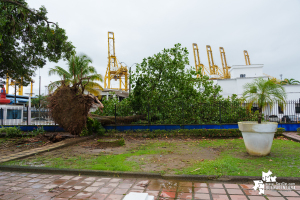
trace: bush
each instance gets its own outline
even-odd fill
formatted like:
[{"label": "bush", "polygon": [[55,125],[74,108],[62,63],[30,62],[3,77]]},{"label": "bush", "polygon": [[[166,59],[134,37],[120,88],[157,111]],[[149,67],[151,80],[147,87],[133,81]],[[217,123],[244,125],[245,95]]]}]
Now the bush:
[{"label": "bush", "polygon": [[104,135],[105,131],[106,131],[98,120],[90,118],[89,116],[87,119],[86,128],[84,128],[81,134],[81,136],[85,136],[92,135],[94,133],[96,133],[96,135],[100,136]]},{"label": "bush", "polygon": [[297,132],[299,132],[300,134],[300,126],[298,129],[297,127]]},{"label": "bush", "polygon": [[[182,136],[187,137],[191,137],[191,136],[195,137],[216,138],[221,138],[238,137],[242,137],[242,132],[238,129],[189,129],[169,130],[171,131],[165,130],[157,130],[151,131],[148,129],[139,129],[134,131],[130,130],[126,131],[126,135],[136,137],[152,138]],[[278,128],[276,132],[274,137],[282,136],[282,133],[286,130],[283,128]],[[109,136],[114,136],[114,133],[121,133],[117,130],[112,129],[107,131]]]},{"label": "bush", "polygon": [[37,127],[37,129],[32,131],[32,135],[36,136],[42,134],[46,133],[45,132],[44,128],[43,130],[43,125],[42,127]]},{"label": "bush", "polygon": [[6,133],[6,137],[11,138],[17,137],[21,137],[22,136],[20,128],[16,127],[6,127],[8,128],[4,128],[4,129]]},{"label": "bush", "polygon": [[282,133],[286,131],[285,128],[277,128],[277,130],[274,137],[282,136],[283,134]]}]

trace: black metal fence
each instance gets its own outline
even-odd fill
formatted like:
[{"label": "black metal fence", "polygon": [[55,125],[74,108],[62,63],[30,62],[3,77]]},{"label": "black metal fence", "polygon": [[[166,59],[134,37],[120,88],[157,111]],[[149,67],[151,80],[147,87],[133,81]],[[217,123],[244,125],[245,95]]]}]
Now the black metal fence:
[{"label": "black metal fence", "polygon": [[[258,107],[256,102],[251,105],[246,102],[242,103],[226,101],[220,101],[215,103],[183,104],[178,103],[176,104],[164,104],[146,103],[139,105],[122,104],[122,102],[118,104],[104,104],[104,112],[95,112],[102,116],[103,123],[107,125],[110,124],[124,125],[135,124],[186,124],[217,124],[236,123],[240,121],[258,121]],[[51,117],[49,109],[38,109],[32,108],[29,113],[28,107],[14,106],[0,106],[0,125],[55,125],[55,123]],[[300,123],[300,100],[295,101],[288,101],[285,105],[281,105],[281,103],[275,103],[271,107],[269,103],[263,110],[263,120],[281,123]]]},{"label": "black metal fence", "polygon": [[11,106],[7,105],[7,106],[0,107],[0,125],[55,125],[55,123],[52,119],[49,109],[40,109],[32,108],[31,107],[30,112],[28,107],[16,106]]},{"label": "black metal fence", "polygon": [[[115,124],[119,125],[138,124],[186,124],[184,125],[193,124],[215,124],[236,123],[240,121],[257,121],[259,116],[257,103],[250,104],[246,102],[242,103],[236,102],[220,101],[215,103],[185,104],[177,104],[176,106],[168,104],[158,105],[147,103],[140,105],[130,105],[124,104],[104,105],[104,112],[96,112],[96,114],[102,115],[106,124]],[[279,102],[272,104],[274,105],[269,104],[264,108],[262,116],[264,121],[269,121],[281,123],[300,123],[300,102],[298,101],[288,101],[283,105]]]}]

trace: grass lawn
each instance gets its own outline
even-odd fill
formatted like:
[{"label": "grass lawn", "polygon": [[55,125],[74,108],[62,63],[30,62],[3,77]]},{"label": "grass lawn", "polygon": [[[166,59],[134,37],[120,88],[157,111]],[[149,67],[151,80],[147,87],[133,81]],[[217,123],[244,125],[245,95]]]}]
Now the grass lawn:
[{"label": "grass lawn", "polygon": [[300,143],[295,142],[284,138],[274,139],[270,155],[265,157],[254,157],[247,154],[244,144],[243,139],[189,139],[185,140],[175,139],[167,139],[163,140],[157,139],[148,139],[134,145],[132,141],[126,141],[126,145],[112,150],[101,151],[96,154],[89,153],[93,150],[87,150],[76,153],[76,150],[80,150],[80,145],[44,153],[24,159],[20,160],[3,163],[5,165],[40,166],[58,168],[88,169],[93,170],[127,171],[140,172],[151,172],[167,174],[219,175],[220,176],[228,175],[237,176],[262,176],[262,171],[266,172],[270,170],[278,177],[300,177],[300,161],[299,157],[300,147]]}]

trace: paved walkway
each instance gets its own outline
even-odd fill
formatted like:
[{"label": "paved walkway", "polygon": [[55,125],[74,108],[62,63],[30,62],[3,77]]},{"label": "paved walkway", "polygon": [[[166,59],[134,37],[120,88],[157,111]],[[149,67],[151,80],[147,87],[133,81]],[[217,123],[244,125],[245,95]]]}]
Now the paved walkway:
[{"label": "paved walkway", "polygon": [[42,174],[20,173],[4,172],[0,172],[0,200],[12,200],[16,199],[21,200],[66,200],[70,199],[75,200],[83,199],[90,200],[122,200],[127,193],[132,192],[145,192],[155,196],[155,200],[172,199],[184,200],[187,199],[195,199],[242,200],[263,200],[267,199],[272,200],[300,200],[300,186],[296,186],[296,189],[292,191],[276,190],[266,190],[264,195],[259,195],[258,191],[252,190],[253,184],[239,184],[217,183],[191,182],[181,182],[162,180],[153,180],[129,178],[90,177],[82,176],[71,176]]},{"label": "paved walkway", "polygon": [[300,134],[299,136],[300,133],[296,132],[284,132],[283,135],[296,141],[300,142]]}]

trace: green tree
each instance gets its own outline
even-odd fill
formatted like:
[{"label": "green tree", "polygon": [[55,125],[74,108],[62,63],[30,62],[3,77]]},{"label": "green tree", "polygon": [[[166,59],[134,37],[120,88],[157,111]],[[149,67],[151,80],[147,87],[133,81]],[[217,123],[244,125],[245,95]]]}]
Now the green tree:
[{"label": "green tree", "polygon": [[68,37],[66,35],[65,30],[59,27],[57,23],[50,22],[46,16],[47,12],[46,8],[43,6],[37,10],[29,8],[25,0],[0,0],[0,77],[3,77],[7,75],[18,82],[22,83],[24,86],[28,85],[35,71],[38,67],[41,68],[46,64],[46,59],[52,62],[56,62],[63,58],[65,59],[69,58],[74,50],[74,47],[71,42],[67,41]]},{"label": "green tree", "polygon": [[252,83],[248,83],[244,85],[243,99],[248,100],[250,104],[249,105],[250,107],[254,103],[258,103],[259,110],[258,123],[261,123],[262,119],[262,110],[269,104],[271,108],[275,102],[280,102],[281,106],[285,103],[286,95],[286,93],[282,85],[277,84],[270,80],[265,80],[262,78],[256,78]]},{"label": "green tree", "polygon": [[[68,61],[68,69],[66,70],[61,67],[57,66],[54,67],[49,70],[49,74],[50,76],[54,74],[56,74],[61,77],[65,85],[68,85],[73,86],[74,84],[78,84],[79,88],[80,89],[82,93],[86,90],[87,91],[95,96],[101,95],[98,89],[102,90],[103,89],[99,83],[95,82],[96,81],[103,81],[103,78],[101,74],[97,74],[96,70],[93,66],[89,66],[90,63],[92,63],[92,60],[85,55],[83,53],[82,55],[76,56],[77,55],[72,55]],[[62,81],[61,80],[53,82],[48,85],[49,91],[53,91],[56,88],[61,86],[62,85]]]},{"label": "green tree", "polygon": [[300,84],[300,82],[292,78],[290,79],[285,79],[279,83],[283,84],[281,85],[295,85]]},{"label": "green tree", "polygon": [[[137,65],[136,71],[130,78],[131,84],[132,82],[133,91],[130,97],[130,103],[137,114],[145,114],[149,108],[151,117],[153,119],[167,123],[172,121],[174,123],[201,123],[201,120],[205,118],[205,113],[209,111],[205,108],[205,103],[216,104],[222,97],[218,94],[221,90],[220,86],[216,85],[214,86],[207,76],[200,76],[200,78],[196,78],[197,73],[193,67],[185,67],[189,64],[188,55],[188,51],[186,48],[182,48],[180,44],[175,44],[174,48],[165,49],[161,52],[150,57],[143,59],[142,63]],[[184,114],[186,122],[182,121]]]},{"label": "green tree", "polygon": [[47,108],[48,104],[48,96],[42,95],[36,95],[35,98],[31,98],[31,105],[32,107],[41,108]]}]

